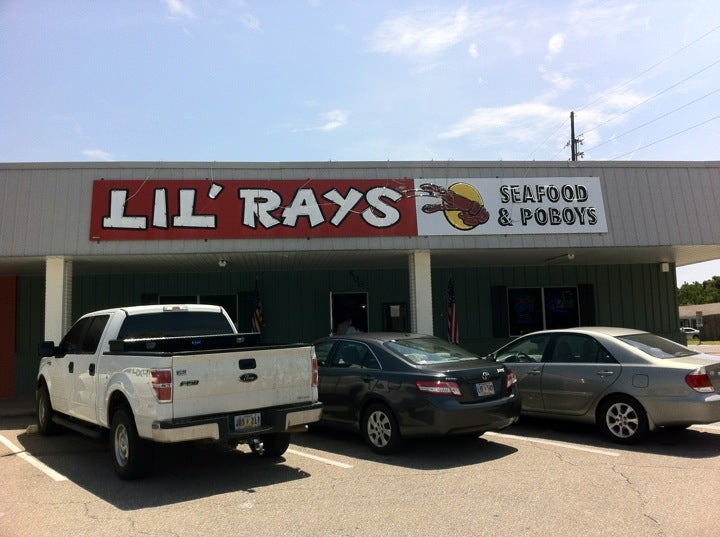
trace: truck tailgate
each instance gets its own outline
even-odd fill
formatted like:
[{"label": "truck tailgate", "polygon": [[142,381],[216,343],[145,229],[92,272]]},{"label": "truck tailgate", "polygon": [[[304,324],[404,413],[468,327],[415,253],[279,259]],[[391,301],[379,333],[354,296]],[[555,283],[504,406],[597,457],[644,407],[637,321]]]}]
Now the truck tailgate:
[{"label": "truck tailgate", "polygon": [[198,354],[178,354],[173,357],[173,415],[175,419],[187,417],[249,410],[315,401],[314,389],[311,384],[313,347],[295,345],[278,347],[258,347],[245,350],[222,351]]}]

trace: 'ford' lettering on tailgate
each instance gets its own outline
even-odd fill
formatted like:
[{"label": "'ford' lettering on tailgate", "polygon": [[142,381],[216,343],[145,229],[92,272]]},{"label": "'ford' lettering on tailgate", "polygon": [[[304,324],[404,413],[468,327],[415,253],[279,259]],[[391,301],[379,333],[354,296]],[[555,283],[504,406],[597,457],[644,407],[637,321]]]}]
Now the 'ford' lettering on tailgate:
[{"label": "'ford' lettering on tailgate", "polygon": [[197,380],[191,380],[189,381],[182,381],[180,384],[181,387],[186,386],[195,386],[199,384],[199,381]]},{"label": "'ford' lettering on tailgate", "polygon": [[240,376],[239,379],[242,382],[251,382],[257,380],[258,376],[256,374],[252,373],[247,373]]}]

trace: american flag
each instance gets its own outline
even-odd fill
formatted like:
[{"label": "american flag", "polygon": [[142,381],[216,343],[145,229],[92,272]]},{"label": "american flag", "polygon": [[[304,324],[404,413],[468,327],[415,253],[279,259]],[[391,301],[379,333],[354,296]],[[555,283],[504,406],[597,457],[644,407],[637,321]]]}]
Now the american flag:
[{"label": "american flag", "polygon": [[449,342],[459,344],[459,333],[456,308],[454,286],[452,277],[449,282],[446,294],[447,312],[448,321],[447,330],[447,338]]},{"label": "american flag", "polygon": [[264,321],[261,301],[260,296],[259,285],[256,279],[256,285],[254,302],[254,306],[252,316],[252,328],[254,333],[261,333],[261,328],[265,325]]}]

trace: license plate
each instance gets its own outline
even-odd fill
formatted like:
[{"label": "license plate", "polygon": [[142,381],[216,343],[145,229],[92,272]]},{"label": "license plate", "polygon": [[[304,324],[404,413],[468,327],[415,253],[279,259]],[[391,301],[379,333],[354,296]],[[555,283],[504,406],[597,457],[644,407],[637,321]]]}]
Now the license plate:
[{"label": "license plate", "polygon": [[257,427],[261,425],[261,413],[252,413],[254,414],[239,415],[235,416],[235,430],[240,430],[252,428]]},{"label": "license plate", "polygon": [[476,383],[476,389],[478,396],[487,396],[495,394],[494,386],[494,382],[485,382],[481,383]]}]

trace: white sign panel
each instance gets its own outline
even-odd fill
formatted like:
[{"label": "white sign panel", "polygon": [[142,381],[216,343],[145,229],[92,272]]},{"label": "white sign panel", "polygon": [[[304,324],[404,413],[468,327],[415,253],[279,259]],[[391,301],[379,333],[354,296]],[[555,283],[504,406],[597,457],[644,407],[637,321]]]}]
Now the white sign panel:
[{"label": "white sign panel", "polygon": [[557,177],[551,178],[415,179],[415,195],[418,223],[418,235],[454,235],[471,234],[482,235],[515,234],[607,233],[607,225],[600,181],[598,177],[573,178]]}]

